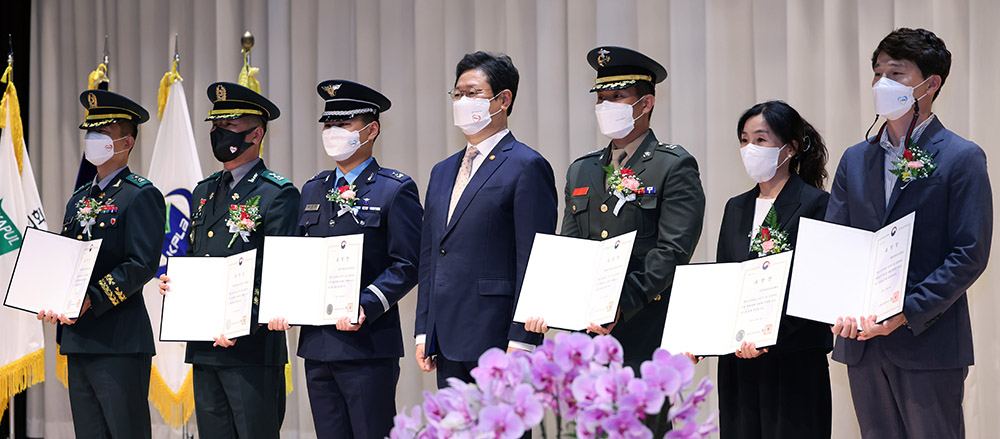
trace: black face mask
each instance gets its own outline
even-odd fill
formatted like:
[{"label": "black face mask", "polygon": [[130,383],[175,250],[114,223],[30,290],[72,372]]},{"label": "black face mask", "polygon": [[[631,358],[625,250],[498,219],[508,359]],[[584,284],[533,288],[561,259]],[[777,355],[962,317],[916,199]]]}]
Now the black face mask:
[{"label": "black face mask", "polygon": [[221,162],[228,162],[234,160],[254,144],[243,141],[247,135],[251,133],[255,128],[251,128],[243,132],[234,132],[217,126],[210,134],[210,137],[214,155],[217,160]]}]

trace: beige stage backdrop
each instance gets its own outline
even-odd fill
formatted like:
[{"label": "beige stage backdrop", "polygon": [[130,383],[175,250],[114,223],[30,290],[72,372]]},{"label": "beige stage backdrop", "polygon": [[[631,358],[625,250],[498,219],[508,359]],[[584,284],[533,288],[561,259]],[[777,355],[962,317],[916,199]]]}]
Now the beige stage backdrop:
[{"label": "beige stage backdrop", "polygon": [[[339,0],[250,0],[246,1],[166,0],[35,0],[32,10],[30,138],[31,156],[46,211],[59,219],[71,192],[82,150],[80,93],[100,58],[105,32],[110,35],[112,90],[137,100],[155,115],[158,82],[172,58],[174,34],[179,33],[181,64],[204,174],[220,168],[209,150],[206,87],[216,80],[235,81],[241,64],[239,36],[248,29],[257,37],[252,58],[264,93],[280,107],[283,115],[269,126],[264,156],[269,167],[300,184],[334,163],[323,153],[317,119],[323,105],[314,88],[323,79],[342,78],[359,81],[382,91],[393,101],[375,151],[380,163],[411,175],[423,192],[433,164],[464,146],[464,138],[452,125],[450,100],[445,92],[453,86],[455,64],[465,53],[481,49],[509,53],[520,71],[521,81],[510,125],[517,138],[539,150],[552,163],[561,194],[567,167],[575,157],[605,145],[593,116],[594,95],[587,93],[595,76],[584,55],[596,45],[620,45],[638,49],[665,64],[670,76],[659,87],[652,125],[660,140],[681,144],[697,158],[708,202],[705,225],[694,261],[713,261],[725,200],[753,186],[742,168],[734,127],[741,112],[764,99],[786,99],[824,134],[829,150],[831,175],[846,147],[861,140],[872,119],[870,55],[880,39],[895,27],[929,27],[946,41],[954,57],[952,71],[934,110],[948,128],[978,143],[993,157],[998,150],[995,131],[1000,117],[1000,45],[994,27],[1000,20],[1000,4],[994,0],[539,0]],[[1000,428],[1000,365],[997,285],[1000,275],[994,264],[970,291],[978,357],[966,381],[965,407],[969,438],[993,437]],[[66,390],[55,379],[54,360],[49,358],[43,399],[32,399],[31,431],[51,439],[72,437]],[[415,291],[400,303],[407,348],[398,387],[399,406],[418,404],[422,390],[433,389],[433,376],[421,373],[413,362],[411,338]],[[289,398],[283,438],[314,438],[300,361],[294,360],[295,393]],[[843,365],[832,364],[834,438],[859,437]],[[130,165],[135,172],[147,173],[158,122],[155,118],[143,126]],[[174,438],[154,411],[154,436]],[[715,360],[698,365],[699,373],[715,377]],[[992,181],[1000,182],[995,166]]]}]

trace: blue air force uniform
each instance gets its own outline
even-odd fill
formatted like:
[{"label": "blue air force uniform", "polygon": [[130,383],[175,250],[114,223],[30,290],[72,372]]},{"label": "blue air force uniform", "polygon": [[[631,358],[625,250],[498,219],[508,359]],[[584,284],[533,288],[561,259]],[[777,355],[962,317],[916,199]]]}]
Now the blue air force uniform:
[{"label": "blue air force uniform", "polygon": [[[397,304],[416,284],[422,210],[416,185],[411,178],[398,171],[381,167],[373,156],[344,175],[339,169],[322,171],[303,185],[298,235],[318,237],[365,234],[361,275],[361,302],[366,318],[358,331],[340,331],[334,326],[302,326],[297,354],[304,359],[308,390],[317,434],[321,438],[380,438],[388,435],[396,412],[395,390],[399,375],[399,358],[404,355],[399,313]],[[389,107],[389,100],[376,91],[362,85],[346,81],[334,80],[320,83],[318,93],[328,102],[320,122],[336,122],[350,119],[360,114],[372,113],[374,118]],[[354,184],[357,197],[356,211],[339,214],[340,207],[326,196],[343,184]]]},{"label": "blue air force uniform", "polygon": [[[290,180],[267,168],[262,160],[258,158],[230,171],[220,171],[199,182],[193,191],[188,256],[228,256],[257,248],[250,335],[238,338],[233,347],[213,347],[213,342],[191,342],[187,344],[185,362],[193,364],[193,386],[199,435],[205,438],[277,438],[285,411],[284,366],[288,360],[285,333],[269,331],[266,326],[257,325],[264,235],[292,235],[295,231],[300,194]],[[272,121],[278,114],[277,108],[265,98],[249,89],[229,82],[210,85],[208,94],[215,104],[209,119],[234,119],[253,113]],[[227,223],[231,206],[245,204],[255,199],[259,205],[259,226],[244,239],[239,236],[234,238]],[[222,181],[232,177],[225,188]]]},{"label": "blue air force uniform", "polygon": [[[151,432],[148,398],[151,358],[155,353],[150,322],[143,299],[142,288],[155,275],[159,263],[165,213],[163,195],[149,181],[123,166],[98,182],[88,182],[74,192],[67,204],[61,235],[81,240],[103,239],[87,292],[91,305],[74,324],[61,327],[61,353],[67,355],[69,394],[75,433],[77,438],[150,438]],[[83,92],[80,99],[89,112],[80,129],[93,129],[121,121],[137,124],[148,121],[148,113],[141,106],[122,96],[102,89]],[[89,230],[77,219],[78,204],[86,198],[98,209]]]}]

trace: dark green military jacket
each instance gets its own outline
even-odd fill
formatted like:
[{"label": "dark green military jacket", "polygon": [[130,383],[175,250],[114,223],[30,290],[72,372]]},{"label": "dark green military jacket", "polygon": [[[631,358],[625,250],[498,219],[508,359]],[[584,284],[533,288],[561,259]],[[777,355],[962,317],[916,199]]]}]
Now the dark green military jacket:
[{"label": "dark green military jacket", "polygon": [[[287,363],[287,350],[284,332],[274,332],[258,324],[258,313],[264,235],[284,236],[296,234],[300,194],[290,180],[266,168],[261,159],[229,192],[229,197],[216,208],[214,200],[222,173],[218,172],[199,182],[192,194],[190,241],[186,256],[211,256],[224,257],[257,248],[254,294],[251,323],[251,334],[237,339],[235,345],[229,348],[213,347],[213,342],[188,342],[185,362],[196,364],[231,366],[266,365],[281,365]],[[247,243],[238,235],[229,247],[233,236],[227,224],[231,207],[248,203],[255,199],[259,203],[260,224],[255,231],[249,232]]]},{"label": "dark green military jacket", "polygon": [[[103,191],[90,182],[76,190],[67,204],[61,235],[81,240],[103,239],[87,292],[92,306],[73,325],[63,326],[61,337],[61,354],[104,354],[155,353],[151,325],[142,295],[143,286],[157,273],[164,234],[165,208],[164,199],[160,191],[146,179],[129,171],[127,167],[117,174]],[[79,210],[78,203],[85,198],[96,200],[91,205],[96,214],[90,227],[89,237],[77,216]]]},{"label": "dark green military jacket", "polygon": [[640,180],[643,193],[624,205],[616,217],[613,211],[618,198],[609,192],[604,167],[610,163],[612,145],[585,155],[570,164],[565,191],[566,205],[560,235],[599,240],[633,231],[637,233],[620,302],[621,318],[611,333],[623,344],[625,360],[638,361],[648,359],[661,342],[670,288],[676,266],[688,263],[699,239],[703,223],[705,198],[696,161],[687,151],[677,145],[659,143],[651,129],[624,167],[632,169]]}]

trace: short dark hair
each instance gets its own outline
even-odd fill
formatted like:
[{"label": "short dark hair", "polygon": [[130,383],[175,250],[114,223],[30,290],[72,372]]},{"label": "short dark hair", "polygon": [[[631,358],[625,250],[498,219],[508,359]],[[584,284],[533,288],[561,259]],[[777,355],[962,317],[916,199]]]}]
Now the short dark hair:
[{"label": "short dark hair", "polygon": [[823,190],[828,173],[825,168],[828,154],[823,139],[817,130],[803,118],[794,108],[782,101],[775,100],[757,104],[743,113],[738,122],[736,134],[739,139],[746,123],[751,117],[762,114],[769,127],[782,142],[790,145],[794,140],[798,145],[797,153],[789,160],[789,169],[798,175],[808,184]]},{"label": "short dark hair", "polygon": [[923,29],[898,28],[882,39],[873,53],[872,58],[872,67],[874,68],[879,54],[883,52],[891,58],[899,60],[907,60],[915,63],[920,70],[924,78],[938,74],[941,78],[941,84],[932,99],[936,99],[949,73],[951,64],[951,53],[946,47],[945,42],[929,30]]},{"label": "short dark hair", "polygon": [[265,117],[257,115],[248,115],[248,117],[251,122],[251,124],[254,128],[260,126],[266,135],[268,121]]},{"label": "short dark hair", "polygon": [[121,120],[116,123],[119,127],[119,131],[120,135],[125,136],[131,136],[135,140],[137,140],[138,134],[138,126],[133,122],[125,120]]},{"label": "short dark hair", "polygon": [[[651,82],[642,80],[638,80],[634,85],[635,90],[638,97],[641,98],[646,95],[651,95],[655,96],[655,85]],[[653,110],[652,107],[648,114],[651,121],[652,114]]]},{"label": "short dark hair", "polygon": [[509,56],[501,53],[497,54],[481,51],[467,54],[457,63],[455,86],[460,76],[467,71],[477,69],[484,73],[495,95],[505,90],[510,90],[512,96],[506,114],[511,115],[519,81],[519,73]]}]

